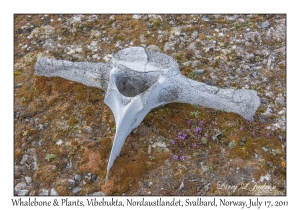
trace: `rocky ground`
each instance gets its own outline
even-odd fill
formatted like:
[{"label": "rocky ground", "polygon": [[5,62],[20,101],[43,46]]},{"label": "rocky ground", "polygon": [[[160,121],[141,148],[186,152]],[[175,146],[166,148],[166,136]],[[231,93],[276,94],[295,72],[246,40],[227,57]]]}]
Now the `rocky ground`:
[{"label": "rocky ground", "polygon": [[[286,15],[135,15],[72,15],[15,15],[14,37],[14,195],[286,195]],[[253,122],[249,122],[238,115],[186,104],[171,104],[152,110],[138,127],[128,137],[119,156],[112,167],[108,181],[104,182],[107,163],[114,135],[115,126],[112,111],[103,103],[105,92],[60,78],[37,77],[34,73],[34,65],[38,56],[46,56],[73,61],[105,62],[121,49],[131,46],[140,46],[165,53],[173,57],[180,65],[182,74],[198,81],[223,88],[238,88],[252,89],[257,91],[261,101]]]}]

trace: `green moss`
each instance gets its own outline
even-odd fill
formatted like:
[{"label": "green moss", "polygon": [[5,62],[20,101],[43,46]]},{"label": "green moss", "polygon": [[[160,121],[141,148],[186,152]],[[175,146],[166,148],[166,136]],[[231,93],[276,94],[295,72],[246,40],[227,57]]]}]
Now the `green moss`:
[{"label": "green moss", "polygon": [[180,53],[176,53],[178,54],[175,54],[174,58],[178,61],[180,61],[182,58],[182,54]]},{"label": "green moss", "polygon": [[152,22],[155,27],[159,27],[161,24],[161,20],[162,19],[158,18]]}]

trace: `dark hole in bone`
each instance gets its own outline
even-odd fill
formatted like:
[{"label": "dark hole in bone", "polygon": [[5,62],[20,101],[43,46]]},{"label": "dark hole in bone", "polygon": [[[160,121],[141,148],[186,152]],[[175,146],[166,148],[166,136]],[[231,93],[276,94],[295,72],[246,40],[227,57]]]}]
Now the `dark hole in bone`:
[{"label": "dark hole in bone", "polygon": [[148,89],[150,88],[149,81],[147,83],[146,79],[148,78],[144,78],[141,74],[141,76],[137,76],[131,77],[124,75],[119,75],[116,80],[116,85],[120,93],[125,96],[129,97],[133,97],[139,94],[144,92]]}]

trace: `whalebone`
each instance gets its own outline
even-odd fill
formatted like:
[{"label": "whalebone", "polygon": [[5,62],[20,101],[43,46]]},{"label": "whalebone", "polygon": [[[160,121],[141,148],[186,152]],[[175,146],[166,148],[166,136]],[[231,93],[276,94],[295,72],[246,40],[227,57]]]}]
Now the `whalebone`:
[{"label": "whalebone", "polygon": [[57,76],[89,86],[99,88],[106,92],[104,102],[112,111],[115,119],[116,127],[116,132],[107,167],[106,178],[108,178],[109,172],[127,137],[131,132],[135,128],[139,125],[147,114],[154,108],[170,103],[176,102],[197,105],[223,111],[236,113],[249,120],[253,120],[253,116],[261,102],[256,91],[243,89],[224,89],[209,85],[187,78],[181,74],[178,63],[171,57],[165,54],[155,51],[146,50],[141,47],[130,47],[122,50],[115,54],[110,61],[101,63],[81,62],[73,62],[44,57],[37,60],[35,67],[35,73],[39,76],[53,77]]}]

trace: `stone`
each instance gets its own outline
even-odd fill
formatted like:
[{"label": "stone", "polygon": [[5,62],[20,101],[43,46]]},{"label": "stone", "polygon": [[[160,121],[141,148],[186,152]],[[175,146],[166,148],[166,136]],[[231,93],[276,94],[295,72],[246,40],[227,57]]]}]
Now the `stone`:
[{"label": "stone", "polygon": [[266,119],[262,118],[263,117],[258,117],[259,121],[263,123],[266,123],[267,122]]},{"label": "stone", "polygon": [[16,192],[20,192],[19,191],[24,189],[28,186],[27,185],[25,182],[21,182],[17,184],[14,189]]},{"label": "stone", "polygon": [[259,25],[259,27],[263,29],[267,29],[270,28],[271,25],[270,25],[269,21],[263,21],[265,22],[261,22]]},{"label": "stone", "polygon": [[91,134],[93,131],[93,130],[90,126],[86,126],[84,129],[87,133]]},{"label": "stone", "polygon": [[97,192],[95,192],[91,194],[87,194],[90,196],[105,196],[105,194],[101,191]]},{"label": "stone", "polygon": [[222,135],[222,132],[220,130],[216,135],[212,136],[212,140],[216,141],[218,138],[218,136]]},{"label": "stone", "polygon": [[50,196],[59,196],[59,195],[55,188],[52,188],[50,192]]},{"label": "stone", "polygon": [[240,146],[244,146],[247,140],[246,137],[243,137],[239,143]]},{"label": "stone", "polygon": [[24,190],[20,190],[18,193],[18,196],[25,196],[29,195],[29,193],[30,191],[26,189],[22,189]]},{"label": "stone", "polygon": [[56,141],[56,145],[60,145],[64,142],[60,139],[59,139]]},{"label": "stone", "polygon": [[38,144],[40,145],[38,146],[43,146],[44,144],[44,142],[42,138],[41,140],[39,140]]},{"label": "stone", "polygon": [[41,119],[39,118],[35,118],[34,120],[34,124],[38,125],[41,121]]},{"label": "stone", "polygon": [[81,175],[77,174],[75,174],[74,179],[76,181],[81,181],[82,177]]},{"label": "stone", "polygon": [[267,165],[270,169],[271,168],[273,167],[273,163],[269,161],[268,160]]},{"label": "stone", "polygon": [[66,179],[66,182],[73,186],[77,185],[76,184],[76,182],[72,179]]},{"label": "stone", "polygon": [[182,42],[186,42],[185,41],[184,35],[185,36],[184,34],[180,34],[179,36],[179,40]]},{"label": "stone", "polygon": [[156,45],[150,45],[145,48],[148,50],[156,51],[160,52],[162,50]]},{"label": "stone", "polygon": [[197,75],[200,75],[205,73],[205,70],[201,69],[196,69],[195,72]]},{"label": "stone", "polygon": [[210,20],[207,16],[203,16],[201,19],[206,22],[209,22]]},{"label": "stone", "polygon": [[29,156],[25,154],[25,156],[24,154],[21,160],[20,163],[22,165],[27,162],[27,161],[29,158]]},{"label": "stone", "polygon": [[76,194],[78,193],[83,189],[79,187],[75,187],[72,191],[73,194]]},{"label": "stone", "polygon": [[238,22],[243,24],[244,23],[246,22],[244,19],[240,18],[239,17]]},{"label": "stone", "polygon": [[44,130],[47,126],[49,124],[46,124],[42,125],[44,124],[39,124],[38,126],[39,130]]},{"label": "stone", "polygon": [[49,190],[45,189],[41,189],[39,195],[40,196],[48,196],[49,194]]},{"label": "stone", "polygon": [[91,177],[91,181],[93,182],[96,181],[97,177],[96,173],[95,175],[94,173]]},{"label": "stone", "polygon": [[112,111],[115,118],[116,126],[116,132],[110,156],[107,167],[106,180],[116,157],[120,154],[121,149],[127,137],[142,121],[149,111],[157,107],[170,103],[187,103],[229,112],[234,112],[249,120],[253,120],[253,116],[261,102],[256,91],[243,89],[223,89],[192,80],[182,75],[180,71],[178,63],[171,57],[162,53],[145,49],[141,47],[131,47],[122,50],[115,54],[111,59],[104,63],[73,62],[44,57],[39,57],[35,65],[35,75],[40,76],[53,77],[57,76],[89,86],[99,88],[106,91],[104,102]]},{"label": "stone", "polygon": [[50,38],[55,32],[55,28],[49,25],[45,25],[47,26],[38,27],[33,30],[30,35],[31,39],[33,37],[38,37],[45,40],[46,39]]},{"label": "stone", "polygon": [[166,148],[167,146],[166,147],[165,143],[161,142],[157,142],[154,144],[158,147],[162,148]]},{"label": "stone", "polygon": [[226,49],[222,49],[221,52],[225,55],[231,54],[231,50]]},{"label": "stone", "polygon": [[31,177],[27,177],[26,175],[25,179],[28,185],[30,185],[32,182],[32,178]]},{"label": "stone", "polygon": [[140,19],[141,15],[133,15],[132,18],[135,19]]},{"label": "stone", "polygon": [[33,170],[37,170],[38,169],[38,165],[37,162],[33,162],[32,164],[33,166]]}]

